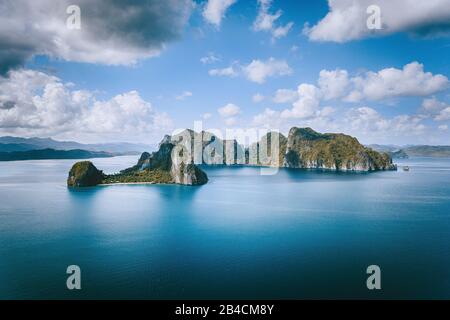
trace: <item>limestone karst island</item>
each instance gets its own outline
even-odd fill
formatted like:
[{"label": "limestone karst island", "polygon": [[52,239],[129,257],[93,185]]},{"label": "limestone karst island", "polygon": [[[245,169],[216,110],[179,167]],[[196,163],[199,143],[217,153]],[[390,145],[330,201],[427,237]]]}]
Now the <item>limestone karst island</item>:
[{"label": "limestone karst island", "polygon": [[[165,136],[159,145],[159,149],[151,154],[144,152],[135,166],[126,169],[116,174],[108,175],[99,170],[89,161],[75,162],[69,173],[67,183],[69,187],[86,187],[107,184],[140,183],[195,185],[202,185],[208,183],[208,178],[205,172],[194,163],[220,165],[242,165],[265,166],[306,169],[318,169],[338,171],[361,171],[366,172],[397,169],[389,154],[375,151],[360,144],[356,138],[343,134],[326,133],[322,134],[315,131],[310,128],[294,128],[290,130],[287,138],[280,133],[270,132],[248,148],[244,148],[234,140],[222,140],[210,133],[204,131],[197,133],[191,130],[186,130],[175,136]],[[194,153],[185,150],[195,150],[196,141],[200,141],[199,149],[200,163]],[[278,140],[276,144],[272,143],[274,139]]]}]

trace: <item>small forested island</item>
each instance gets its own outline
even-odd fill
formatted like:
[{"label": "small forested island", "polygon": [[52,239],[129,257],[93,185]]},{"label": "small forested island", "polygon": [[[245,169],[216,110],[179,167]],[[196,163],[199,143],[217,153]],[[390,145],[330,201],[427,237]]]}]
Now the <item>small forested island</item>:
[{"label": "small forested island", "polygon": [[144,152],[135,166],[124,170],[116,174],[108,175],[99,170],[89,161],[77,162],[70,171],[67,182],[69,187],[84,187],[105,184],[136,183],[155,183],[193,185],[202,185],[208,182],[207,174],[197,165],[240,165],[332,170],[337,171],[364,171],[393,170],[397,169],[389,154],[375,151],[360,144],[356,138],[343,134],[326,133],[322,134],[317,132],[310,128],[293,128],[289,131],[288,138],[277,132],[270,132],[263,136],[259,142],[253,144],[246,148],[242,146],[235,140],[223,140],[211,133],[204,131],[198,133],[188,129],[174,136],[166,135],[159,145],[159,149],[151,154]]},{"label": "small forested island", "polygon": [[120,173],[108,175],[97,169],[91,162],[87,161],[78,162],[74,164],[69,173],[67,184],[71,187],[85,187],[103,184],[138,183],[151,183],[172,184],[195,185],[201,185],[207,183],[208,179],[206,173],[193,163],[182,162],[178,163],[173,160],[177,158],[174,151],[176,145],[167,135],[164,140],[160,143],[158,151],[151,154],[144,152],[135,166],[121,171]]},{"label": "small forested island", "polygon": [[286,152],[283,158],[283,166],[294,168],[312,168],[329,169],[341,171],[366,171],[389,170],[396,170],[396,166],[392,162],[391,157],[386,153],[380,153],[364,146],[355,138],[348,135],[329,133],[322,134],[315,131],[310,128],[294,128],[290,130],[286,143]]}]

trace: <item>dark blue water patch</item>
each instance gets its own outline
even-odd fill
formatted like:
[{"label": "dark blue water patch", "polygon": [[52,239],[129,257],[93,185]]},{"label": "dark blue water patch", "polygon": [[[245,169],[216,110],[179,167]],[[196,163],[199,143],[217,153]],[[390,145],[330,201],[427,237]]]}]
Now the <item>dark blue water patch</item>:
[{"label": "dark blue water patch", "polygon": [[[126,185],[102,186],[78,190],[68,189],[64,184],[72,161],[37,161],[0,163],[0,298],[144,298],[153,299],[236,298],[450,298],[450,185],[450,160],[408,159],[403,164],[410,166],[410,172],[392,171],[369,173],[339,173],[305,170],[282,169],[275,175],[268,176],[260,175],[260,169],[251,167],[206,167],[210,182],[200,187],[165,185]],[[66,267],[72,264],[80,265],[82,272],[82,290],[77,292],[66,290]],[[377,292],[366,290],[366,267],[372,264],[380,265],[382,272],[382,290]],[[99,168],[114,172],[135,163],[134,156],[94,160]]]}]

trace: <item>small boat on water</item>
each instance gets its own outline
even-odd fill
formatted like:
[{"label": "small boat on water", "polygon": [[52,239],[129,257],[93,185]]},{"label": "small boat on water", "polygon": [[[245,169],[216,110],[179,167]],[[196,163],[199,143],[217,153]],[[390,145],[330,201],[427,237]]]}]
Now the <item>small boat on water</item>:
[{"label": "small boat on water", "polygon": [[403,171],[409,171],[410,170],[409,166],[404,166],[403,169]]}]

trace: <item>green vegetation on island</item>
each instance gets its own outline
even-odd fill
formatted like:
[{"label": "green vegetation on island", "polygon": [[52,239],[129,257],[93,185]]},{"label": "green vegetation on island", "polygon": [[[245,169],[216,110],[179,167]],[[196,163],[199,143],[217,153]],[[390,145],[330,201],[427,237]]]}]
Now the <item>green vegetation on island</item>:
[{"label": "green vegetation on island", "polygon": [[208,179],[206,174],[198,167],[192,163],[178,162],[174,162],[173,159],[177,159],[176,150],[174,150],[176,144],[166,137],[161,143],[158,151],[151,154],[144,152],[135,166],[126,169],[116,174],[107,175],[100,171],[90,162],[85,161],[76,163],[70,171],[67,183],[71,187],[84,187],[102,184],[137,183],[173,184],[192,185],[201,185],[207,183]]},{"label": "green vegetation on island", "polygon": [[392,170],[396,169],[390,157],[387,153],[380,153],[369,148],[364,147],[356,138],[340,133],[328,133],[322,134],[315,131],[310,128],[297,128],[293,127],[289,132],[286,155],[284,161],[285,166],[291,168],[308,168],[327,169],[347,171],[363,171]]},{"label": "green vegetation on island", "polygon": [[94,186],[99,184],[103,182],[105,176],[102,171],[98,170],[90,161],[82,161],[74,164],[69,172],[69,176],[67,182],[68,186],[73,187],[85,187]]},{"label": "green vegetation on island", "polygon": [[132,183],[160,183],[165,184],[172,183],[172,177],[168,171],[157,169],[152,170],[148,169],[140,170],[133,171],[123,172],[117,174],[107,175],[105,177],[102,181],[102,184]]},{"label": "green vegetation on island", "polygon": [[[330,133],[322,134],[317,132],[310,128],[297,128],[295,127],[290,130],[287,138],[279,132],[270,132],[262,138],[259,142],[252,145],[246,152],[246,163],[250,164],[275,166],[293,168],[316,169],[324,169],[346,171],[365,171],[388,170],[395,170],[396,168],[388,154],[377,152],[360,144],[356,138],[342,134],[334,134]],[[278,142],[277,150],[278,154],[272,154],[272,150],[273,146],[271,142],[272,138],[276,138]],[[254,156],[256,153],[256,162],[249,154],[253,152]],[[261,161],[261,157],[267,158]]]},{"label": "green vegetation on island", "polygon": [[388,170],[395,170],[396,166],[392,162],[391,157],[386,153],[380,153],[369,148],[362,146],[356,138],[343,134],[326,133],[322,134],[315,131],[310,128],[297,128],[295,127],[290,130],[288,137],[287,148],[284,161],[284,166],[292,168],[307,168],[328,169],[346,171],[365,171]]},{"label": "green vegetation on island", "polygon": [[298,128],[294,127],[290,131],[287,138],[278,132],[270,132],[263,136],[260,141],[245,148],[235,140],[222,140],[210,133],[204,131],[197,133],[191,130],[186,130],[174,136],[165,136],[156,152],[151,153],[143,152],[135,166],[126,169],[116,174],[105,175],[89,162],[80,162],[75,164],[69,174],[68,185],[78,187],[99,184],[138,183],[157,183],[191,185],[201,185],[208,182],[208,176],[195,164],[216,165],[245,165],[313,169],[325,169],[339,171],[364,171],[393,170],[397,169],[388,153],[381,153],[360,144],[356,138],[343,134],[319,133],[309,128]]}]

